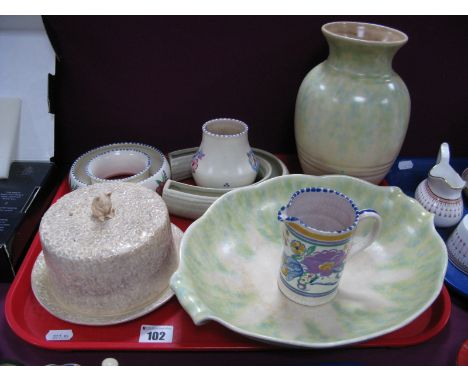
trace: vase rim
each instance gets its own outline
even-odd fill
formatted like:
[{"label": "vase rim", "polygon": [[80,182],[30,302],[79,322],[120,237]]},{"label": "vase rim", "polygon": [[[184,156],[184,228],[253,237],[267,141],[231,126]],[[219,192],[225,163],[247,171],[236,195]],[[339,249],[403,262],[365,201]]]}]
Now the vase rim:
[{"label": "vase rim", "polygon": [[405,33],[393,28],[378,24],[348,21],[337,21],[324,24],[321,29],[325,36],[332,36],[339,39],[356,42],[361,44],[370,45],[401,46],[408,41],[408,37]]},{"label": "vase rim", "polygon": [[203,133],[210,136],[218,138],[235,138],[243,136],[248,133],[248,125],[240,120],[229,118],[217,118],[205,122],[202,128]]}]

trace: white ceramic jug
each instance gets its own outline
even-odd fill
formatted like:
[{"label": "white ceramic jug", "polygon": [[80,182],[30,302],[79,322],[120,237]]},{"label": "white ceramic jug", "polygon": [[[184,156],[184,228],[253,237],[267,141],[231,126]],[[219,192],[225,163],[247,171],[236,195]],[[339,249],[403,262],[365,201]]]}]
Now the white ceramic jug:
[{"label": "white ceramic jug", "polygon": [[415,197],[422,205],[426,210],[434,214],[434,224],[438,227],[449,227],[455,225],[461,220],[463,213],[463,206],[462,191],[465,186],[465,182],[455,170],[450,165],[450,156],[449,145],[446,143],[442,143],[438,155],[436,165],[432,167],[427,178],[418,185],[415,193]]}]

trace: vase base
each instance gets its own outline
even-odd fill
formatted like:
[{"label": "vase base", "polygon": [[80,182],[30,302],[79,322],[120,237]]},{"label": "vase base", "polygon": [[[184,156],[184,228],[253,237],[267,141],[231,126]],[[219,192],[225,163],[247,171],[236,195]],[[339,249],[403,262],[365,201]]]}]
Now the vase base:
[{"label": "vase base", "polygon": [[299,160],[304,174],[320,176],[323,175],[330,175],[335,174],[352,176],[369,182],[375,184],[379,184],[384,178],[390,170],[394,162],[394,160],[389,163],[381,165],[369,167],[354,167],[331,164],[326,164],[303,154],[303,153],[298,146]]}]

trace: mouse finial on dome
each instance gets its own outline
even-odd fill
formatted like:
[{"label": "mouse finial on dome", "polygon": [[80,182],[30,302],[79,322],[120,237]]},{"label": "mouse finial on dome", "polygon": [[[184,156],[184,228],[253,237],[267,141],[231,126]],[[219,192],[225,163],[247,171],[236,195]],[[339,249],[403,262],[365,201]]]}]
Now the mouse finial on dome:
[{"label": "mouse finial on dome", "polygon": [[98,196],[93,199],[91,207],[93,216],[102,222],[104,220],[113,218],[115,214],[115,210],[112,208],[111,195],[111,191],[106,193],[102,193]]}]

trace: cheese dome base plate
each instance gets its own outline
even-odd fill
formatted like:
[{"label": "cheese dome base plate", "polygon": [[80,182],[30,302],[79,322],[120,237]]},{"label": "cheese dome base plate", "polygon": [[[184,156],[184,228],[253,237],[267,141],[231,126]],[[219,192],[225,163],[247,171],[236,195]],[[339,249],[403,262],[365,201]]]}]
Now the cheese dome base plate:
[{"label": "cheese dome base plate", "polygon": [[[126,322],[142,316],[158,308],[168,301],[174,294],[172,290],[169,286],[158,296],[154,299],[143,305],[126,312],[116,315],[89,316],[77,311],[71,310],[58,301],[51,290],[47,275],[47,269],[42,250],[34,264],[31,276],[31,286],[34,294],[41,306],[54,316],[68,322],[77,324],[98,326],[111,325]],[[174,246],[173,250],[179,252],[180,243],[184,233],[175,225],[171,224]]]}]

